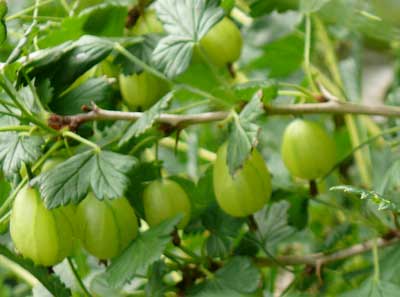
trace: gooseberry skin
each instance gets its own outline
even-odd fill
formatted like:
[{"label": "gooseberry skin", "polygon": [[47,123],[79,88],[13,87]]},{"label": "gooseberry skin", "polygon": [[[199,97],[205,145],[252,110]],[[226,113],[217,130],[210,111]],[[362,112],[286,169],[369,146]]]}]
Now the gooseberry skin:
[{"label": "gooseberry skin", "polygon": [[30,258],[36,265],[52,266],[60,262],[72,253],[73,245],[73,226],[69,217],[70,213],[65,207],[49,210],[45,207],[37,190],[26,185],[17,195],[13,205],[10,223],[10,231],[11,237],[16,248],[25,258]]},{"label": "gooseberry skin", "polygon": [[251,153],[248,159],[244,162],[243,167],[236,172],[232,178],[227,163],[227,145],[223,145],[217,152],[217,158],[214,165],[213,172],[213,176],[214,192],[218,203],[222,210],[234,217],[246,217],[261,209],[267,202],[271,195],[272,188],[270,174],[264,160],[259,152],[255,148]]},{"label": "gooseberry skin", "polygon": [[288,125],[284,133],[281,151],[282,158],[288,170],[293,176],[308,180],[312,180],[324,176],[334,165],[336,161],[336,153],[334,141],[320,125],[314,122],[298,119]]},{"label": "gooseberry skin", "polygon": [[138,227],[137,218],[133,209],[126,198],[119,198],[111,200],[105,199],[101,201],[96,198],[93,193],[89,193],[85,199],[78,205],[76,216],[80,226],[78,234],[85,249],[94,256],[102,260],[110,259],[119,255],[137,235],[138,231]]},{"label": "gooseberry skin", "polygon": [[191,207],[189,199],[186,193],[179,184],[174,181],[167,179],[162,180],[157,180],[148,185],[144,191],[143,196],[144,210],[147,223],[151,226],[157,225],[165,220],[173,217],[181,213],[181,214],[185,215],[177,226],[178,228],[182,229],[186,226],[190,219],[190,215]]},{"label": "gooseberry skin", "polygon": [[222,67],[239,59],[241,54],[241,50],[243,45],[243,41],[241,33],[239,29],[229,18],[225,17],[210,30],[200,41],[200,45],[202,49],[211,62],[218,67]]},{"label": "gooseberry skin", "polygon": [[164,96],[168,91],[168,87],[167,83],[154,75],[145,71],[141,72],[143,73],[128,75],[120,74],[119,79],[120,89],[123,100],[127,104],[130,109],[135,110],[139,109],[144,110],[148,109],[156,102]]}]

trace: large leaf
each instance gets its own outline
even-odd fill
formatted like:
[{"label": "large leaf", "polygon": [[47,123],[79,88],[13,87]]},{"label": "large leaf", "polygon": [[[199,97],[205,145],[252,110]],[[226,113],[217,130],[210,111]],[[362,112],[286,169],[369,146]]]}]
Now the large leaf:
[{"label": "large leaf", "polygon": [[84,36],[74,42],[67,42],[57,47],[36,52],[31,55],[29,60],[24,65],[22,70],[32,78],[36,78],[37,83],[49,79],[56,97],[65,90],[80,76],[92,67],[109,55],[114,46],[108,41],[97,37],[89,36]]},{"label": "large leaf", "polygon": [[263,245],[265,251],[271,252],[275,248],[277,244],[286,239],[294,233],[295,229],[288,224],[288,215],[290,204],[286,201],[280,201],[267,206],[262,210],[255,214],[255,221],[257,222],[259,239]]},{"label": "large leaf", "polygon": [[[140,42],[135,42],[134,44],[126,46],[126,50],[146,64],[150,65],[153,63],[152,58],[152,54],[161,37],[157,34],[150,34],[142,36],[143,40]],[[118,54],[115,59],[115,63],[121,66],[122,72],[126,75],[130,75],[134,73],[140,73],[144,70],[140,65],[133,63],[124,55]]]},{"label": "large leaf", "polygon": [[133,157],[119,154],[107,151],[102,151],[98,153],[93,151],[88,151],[76,155],[34,179],[32,183],[38,185],[43,200],[48,208],[53,208],[72,203],[77,204],[86,196],[90,189],[98,199],[110,199],[122,197],[129,184],[128,173],[132,169],[136,162]]},{"label": "large leaf", "polygon": [[111,287],[122,287],[125,283],[129,281],[136,275],[141,275],[146,274],[149,267],[151,265],[160,258],[171,238],[171,234],[174,228],[179,222],[183,216],[177,216],[177,217],[164,221],[158,225],[139,235],[127,249],[112,263],[103,276]]},{"label": "large leaf", "polygon": [[262,49],[262,54],[250,62],[248,66],[252,69],[268,69],[268,77],[286,77],[301,67],[304,57],[304,38],[295,34],[290,34],[265,45]]},{"label": "large leaf", "polygon": [[169,77],[174,77],[180,74],[186,70],[191,60],[194,47],[217,22],[223,17],[224,13],[223,9],[218,6],[218,1],[214,0],[195,0],[157,0],[155,7],[159,17],[163,23],[168,36],[161,39],[154,51],[153,55],[153,59],[156,65]]},{"label": "large leaf", "polygon": [[87,34],[101,36],[121,36],[123,33],[125,21],[128,11],[126,5],[120,5],[112,3],[106,3],[91,7],[82,11],[77,15],[64,18],[58,29],[52,27],[51,31],[43,38],[39,42],[41,48],[44,48],[58,45],[64,42],[77,39],[83,35]]},{"label": "large leaf", "polygon": [[8,176],[17,173],[23,163],[27,164],[31,164],[39,158],[42,152],[41,151],[42,138],[35,136],[22,136],[15,133],[4,133],[0,135],[0,160],[4,174]]},{"label": "large leaf", "polygon": [[60,280],[56,275],[49,273],[47,268],[34,265],[31,261],[22,258],[14,254],[10,251],[4,246],[0,244],[0,255],[6,258],[11,261],[15,264],[18,265],[28,272],[33,276],[51,293],[55,296],[60,297],[70,297],[71,293]]},{"label": "large leaf", "polygon": [[261,276],[260,272],[250,259],[243,257],[234,257],[227,262],[223,267],[216,272],[214,278],[201,285],[196,289],[194,294],[190,294],[190,296],[197,296],[195,297],[204,296],[245,296],[244,294],[254,293],[257,289],[261,280]]},{"label": "large leaf", "polygon": [[156,120],[160,115],[169,105],[169,103],[172,99],[174,95],[174,92],[169,92],[148,110],[132,125],[128,129],[124,135],[120,140],[119,145],[123,145],[131,139],[140,135],[148,130],[153,125]]},{"label": "large leaf", "polygon": [[71,115],[76,114],[81,112],[81,108],[84,104],[89,106],[92,101],[96,103],[99,106],[105,108],[108,102],[110,101],[113,94],[113,90],[111,85],[109,81],[104,77],[99,78],[93,78],[88,80],[74,89],[64,94],[58,98],[52,101],[50,105],[51,110],[56,113],[62,115]]},{"label": "large leaf", "polygon": [[260,127],[253,122],[264,113],[262,101],[262,92],[257,92],[253,97],[253,98],[245,107],[242,111],[239,116],[234,115],[233,119],[229,126],[228,150],[227,155],[227,162],[229,170],[232,175],[240,168],[248,157],[252,149],[256,146],[260,129]]}]

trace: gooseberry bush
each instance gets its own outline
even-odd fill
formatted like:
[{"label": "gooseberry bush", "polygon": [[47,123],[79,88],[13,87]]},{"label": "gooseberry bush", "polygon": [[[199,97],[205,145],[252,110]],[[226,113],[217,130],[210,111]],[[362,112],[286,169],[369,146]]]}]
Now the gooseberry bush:
[{"label": "gooseberry bush", "polygon": [[397,0],[105,0],[32,0],[10,1],[0,0],[0,269],[0,296],[139,296],[152,297],[371,296],[398,297],[400,289],[400,202],[399,123],[400,7]]}]

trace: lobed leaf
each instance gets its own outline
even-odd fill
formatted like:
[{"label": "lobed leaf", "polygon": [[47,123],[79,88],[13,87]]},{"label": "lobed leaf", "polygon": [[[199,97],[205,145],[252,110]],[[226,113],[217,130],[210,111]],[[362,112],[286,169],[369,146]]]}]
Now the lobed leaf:
[{"label": "lobed leaf", "polygon": [[119,154],[107,151],[102,151],[98,153],[92,151],[88,151],[76,155],[35,178],[32,183],[38,186],[42,198],[49,209],[72,203],[77,204],[84,198],[90,190],[94,192],[95,196],[100,200],[117,198],[123,196],[125,191],[128,187],[129,181],[127,177],[128,172],[132,169],[136,162],[133,157]]}]

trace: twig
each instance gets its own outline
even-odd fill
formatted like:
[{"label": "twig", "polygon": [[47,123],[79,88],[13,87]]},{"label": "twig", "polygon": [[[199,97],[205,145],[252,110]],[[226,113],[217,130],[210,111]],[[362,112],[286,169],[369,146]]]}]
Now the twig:
[{"label": "twig", "polygon": [[[311,103],[284,105],[268,105],[264,107],[265,114],[270,116],[281,115],[321,114],[341,114],[368,115],[390,117],[400,117],[400,107],[380,105],[372,106],[374,105],[355,104],[347,102],[335,101],[330,101],[319,103]],[[122,120],[131,121],[135,121],[142,117],[143,112],[127,112],[102,109],[94,105],[91,111],[87,113],[83,113],[70,116],[52,115],[49,119],[49,125],[55,129],[60,129],[66,126],[76,129],[80,125],[86,122],[93,121]],[[184,127],[196,124],[208,123],[225,120],[229,116],[230,112],[226,111],[218,111],[214,112],[208,112],[196,114],[184,115],[180,115],[164,113],[159,116],[156,121],[159,123],[167,124],[176,127]]]},{"label": "twig", "polygon": [[277,256],[275,262],[271,259],[267,258],[257,258],[256,263],[260,266],[275,266],[277,260],[280,264],[287,265],[302,265],[321,266],[348,258],[371,251],[376,243],[378,248],[382,248],[396,244],[400,242],[400,238],[397,234],[396,237],[389,239],[382,238],[374,239],[367,241],[363,243],[357,244],[345,249],[329,254],[319,253],[307,255],[299,256]]}]

